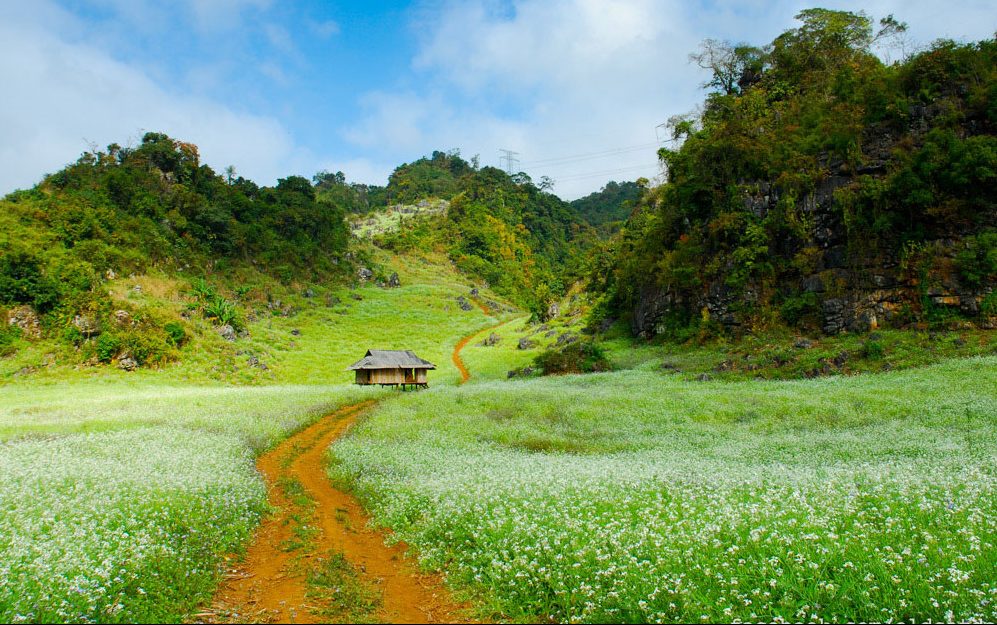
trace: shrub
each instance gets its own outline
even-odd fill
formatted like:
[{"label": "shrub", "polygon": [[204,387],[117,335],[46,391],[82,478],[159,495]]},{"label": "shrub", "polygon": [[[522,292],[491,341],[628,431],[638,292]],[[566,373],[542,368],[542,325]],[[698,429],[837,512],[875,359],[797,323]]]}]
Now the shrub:
[{"label": "shrub", "polygon": [[967,247],[956,255],[956,265],[962,279],[969,285],[976,288],[997,274],[997,230],[988,230],[975,237],[967,237],[966,241]]},{"label": "shrub", "polygon": [[5,323],[0,323],[0,357],[7,356],[15,351],[14,342],[21,337],[22,333],[21,329],[16,326],[9,325]]},{"label": "shrub", "polygon": [[27,252],[17,251],[0,254],[0,303],[9,304],[29,304],[41,313],[49,312],[58,302],[58,285],[44,274],[41,262],[39,258]]},{"label": "shrub", "polygon": [[785,322],[792,326],[798,326],[803,322],[816,317],[819,312],[819,306],[817,297],[815,293],[808,292],[795,296],[787,298],[780,307],[779,311],[782,318]]},{"label": "shrub", "polygon": [[115,335],[108,333],[104,333],[99,336],[96,342],[96,355],[99,361],[106,363],[110,362],[118,353],[121,344],[119,339]]},{"label": "shrub", "polygon": [[534,365],[542,370],[544,375],[552,375],[574,373],[586,373],[610,370],[611,366],[602,347],[591,341],[582,341],[570,344],[560,349],[550,349],[543,352],[534,359]]},{"label": "shrub", "polygon": [[166,333],[168,342],[170,342],[172,346],[177,347],[181,346],[186,340],[186,333],[182,324],[174,321],[165,324],[163,329]]},{"label": "shrub", "polygon": [[215,296],[212,300],[205,305],[203,311],[206,318],[215,320],[219,324],[227,324],[237,328],[239,327],[237,309],[235,304],[220,296]]},{"label": "shrub", "polygon": [[883,344],[874,340],[867,340],[863,346],[863,355],[866,359],[873,360],[881,360],[885,351]]},{"label": "shrub", "polygon": [[980,308],[981,312],[987,315],[997,315],[997,291],[994,291],[983,298],[980,304]]}]

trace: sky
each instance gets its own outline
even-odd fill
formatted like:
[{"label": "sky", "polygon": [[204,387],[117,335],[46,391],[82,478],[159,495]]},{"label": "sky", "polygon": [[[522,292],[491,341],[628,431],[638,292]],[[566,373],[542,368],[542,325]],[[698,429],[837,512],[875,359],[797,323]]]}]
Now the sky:
[{"label": "sky", "polygon": [[[674,115],[690,112],[703,100],[705,72],[687,60],[706,37],[763,45],[794,24],[794,14],[815,4],[790,0],[421,0],[416,2],[271,0],[0,0],[0,194],[31,186],[94,147],[136,145],[149,130],[199,145],[202,160],[220,172],[227,166],[262,185],[287,176],[343,171],[349,181],[384,185],[394,167],[440,150],[457,150],[467,159],[477,155],[482,165],[500,166],[501,149],[516,151],[516,170],[554,179],[556,193],[567,200],[598,190],[608,181],[657,176],[656,150],[666,136],[658,126]],[[910,26],[903,46],[880,53],[895,58],[941,37],[970,42],[995,36],[997,10],[991,0],[823,2],[817,6],[869,13],[875,20],[891,13]]]}]

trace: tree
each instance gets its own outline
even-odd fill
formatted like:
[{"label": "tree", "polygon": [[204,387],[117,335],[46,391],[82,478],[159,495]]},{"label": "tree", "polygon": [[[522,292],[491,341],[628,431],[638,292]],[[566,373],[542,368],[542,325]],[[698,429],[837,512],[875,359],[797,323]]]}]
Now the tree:
[{"label": "tree", "polygon": [[766,50],[743,43],[735,44],[729,41],[721,41],[714,39],[706,39],[700,45],[700,51],[689,54],[689,59],[700,67],[712,71],[712,78],[703,84],[703,88],[710,87],[720,90],[726,95],[737,93],[754,82],[762,71],[766,58]]}]

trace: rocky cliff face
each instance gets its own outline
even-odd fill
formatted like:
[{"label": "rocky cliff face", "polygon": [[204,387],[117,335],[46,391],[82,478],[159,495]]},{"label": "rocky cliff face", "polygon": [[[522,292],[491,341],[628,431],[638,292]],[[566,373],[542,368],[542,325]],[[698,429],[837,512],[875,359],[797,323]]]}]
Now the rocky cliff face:
[{"label": "rocky cliff face", "polygon": [[[863,144],[863,167],[852,170],[840,162],[827,162],[824,178],[796,205],[807,228],[805,236],[789,236],[768,248],[783,268],[804,253],[811,259],[806,271],[784,271],[763,283],[751,282],[744,288],[730,288],[722,277],[704,285],[693,299],[653,285],[644,287],[632,312],[632,329],[635,335],[650,338],[664,331],[663,321],[671,311],[682,306],[736,333],[743,331],[760,308],[775,308],[789,296],[803,301],[812,326],[827,334],[870,331],[879,327],[903,327],[932,316],[974,324],[986,328],[997,328],[997,315],[984,302],[996,298],[994,276],[972,285],[959,275],[956,257],[967,249],[967,240],[987,229],[997,228],[997,210],[978,216],[973,226],[956,221],[936,223],[916,245],[907,245],[891,236],[872,245],[871,234],[848,229],[837,191],[850,189],[862,177],[884,178],[902,139],[924,135],[937,112],[926,106],[914,106],[910,112],[910,126],[902,134],[878,128],[869,130]],[[743,208],[761,220],[778,206],[782,191],[770,181],[756,181],[744,185]],[[964,129],[966,136],[985,132],[970,119]]]}]

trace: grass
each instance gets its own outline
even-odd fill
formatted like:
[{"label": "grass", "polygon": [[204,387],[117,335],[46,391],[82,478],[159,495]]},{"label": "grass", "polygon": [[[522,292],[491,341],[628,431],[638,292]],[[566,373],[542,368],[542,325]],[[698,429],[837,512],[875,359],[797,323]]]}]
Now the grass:
[{"label": "grass", "polygon": [[393,207],[368,213],[348,216],[353,236],[362,239],[367,239],[385,233],[396,231],[402,222],[408,220],[416,218],[424,219],[433,216],[446,214],[449,205],[443,200],[429,200],[428,206],[408,205],[399,206],[403,210],[397,210]]},{"label": "grass", "polygon": [[[181,362],[131,373],[105,366],[75,368],[52,342],[34,342],[23,352],[0,361],[0,531],[0,621],[175,621],[209,599],[215,586],[222,555],[242,549],[266,508],[265,491],[253,459],[292,433],[341,406],[392,395],[391,391],[353,386],[347,367],[369,348],[410,348],[439,366],[430,379],[434,387],[456,383],[459,377],[449,355],[460,337],[498,321],[479,310],[461,311],[455,299],[472,288],[452,269],[431,259],[396,261],[403,287],[388,290],[372,286],[334,291],[318,288],[319,297],[281,295],[297,312],[289,316],[268,313],[259,293],[247,295],[243,307],[256,312],[257,320],[246,324],[251,335],[230,344],[216,335],[206,320],[193,317],[187,325],[202,328],[181,351]],[[109,286],[121,301],[167,311],[185,307],[178,282],[146,275],[114,281]],[[305,514],[290,549],[311,539]],[[267,371],[245,364],[250,353],[269,365]],[[11,375],[27,366],[36,368],[26,375]],[[296,485],[283,485],[293,499]]]},{"label": "grass", "polygon": [[331,552],[313,565],[308,576],[309,590],[307,596],[322,606],[315,613],[330,622],[347,623],[381,623],[377,613],[382,604],[381,594],[362,580],[360,575],[341,552]]},{"label": "grass", "polygon": [[[456,297],[467,296],[473,285],[442,257],[430,254],[420,258],[397,257],[372,249],[370,254],[382,273],[398,272],[402,287],[390,289],[364,283],[355,289],[315,286],[316,297],[304,297],[305,285],[280,286],[263,280],[258,273],[227,277],[228,281],[251,287],[240,304],[248,336],[229,343],[220,337],[211,323],[195,314],[183,322],[191,339],[179,352],[179,361],[128,373],[110,365],[80,366],[73,349],[50,339],[30,343],[19,338],[20,351],[9,358],[0,358],[0,384],[76,382],[84,378],[101,382],[146,380],[156,384],[201,385],[207,382],[237,384],[335,384],[352,382],[352,373],[345,370],[369,348],[413,350],[438,366],[430,383],[456,383],[461,379],[449,356],[460,337],[499,322],[476,307],[469,311],[460,310]],[[165,318],[178,317],[187,307],[186,291],[174,278],[139,276],[115,280],[108,284],[114,298]],[[252,364],[254,358],[267,368]],[[500,299],[485,291],[488,299]],[[142,287],[138,294],[131,287]]]},{"label": "grass", "polygon": [[929,367],[876,375],[776,382],[693,382],[644,370],[505,383],[487,382],[404,397],[383,406],[333,449],[332,477],[351,484],[377,520],[418,551],[425,565],[447,569],[448,579],[478,592],[499,618],[594,622],[981,620],[997,619],[997,359],[990,357],[951,361]]},{"label": "grass", "polygon": [[[571,620],[811,620],[963,619],[994,620],[997,360],[983,356],[910,369],[943,358],[994,353],[987,333],[899,333],[821,338],[808,348],[794,348],[791,335],[750,338],[736,345],[676,346],[637,344],[612,333],[605,344],[620,372],[507,382],[505,372],[528,365],[540,350],[581,331],[580,301],[542,327],[513,312],[497,317],[458,309],[456,296],[468,296],[471,284],[440,258],[396,258],[374,251],[380,273],[398,271],[402,288],[315,289],[318,296],[305,299],[303,284],[270,294],[285,308],[270,312],[261,285],[243,293],[249,337],[226,343],[203,318],[188,320],[191,338],[175,364],[128,373],[106,366],[74,368],[72,356],[41,340],[0,363],[0,621],[169,621],[182,619],[212,595],[222,554],[240,551],[266,509],[264,486],[252,463],[257,455],[330,410],[369,398],[391,399],[334,448],[333,478],[352,486],[381,522],[418,550],[426,566],[447,570],[451,580],[477,592],[492,618]],[[437,364],[429,391],[409,394],[354,387],[345,368],[368,348],[407,348]],[[333,602],[329,619],[373,619],[378,599],[334,553],[312,572],[314,591]],[[114,280],[110,287],[121,301],[177,314],[184,306],[181,284],[153,276]],[[459,338],[503,321],[497,346],[483,347],[484,331],[461,354],[474,377],[463,387],[449,356]],[[753,378],[801,377],[844,353],[848,359],[814,380],[768,381]],[[311,540],[304,516],[297,542]],[[518,350],[520,337],[536,341],[534,349]],[[895,371],[861,376],[832,375],[888,370]],[[251,355],[268,367],[249,366]]]},{"label": "grass", "polygon": [[704,374],[719,380],[786,379],[881,372],[928,365],[944,359],[997,354],[997,342],[992,331],[974,329],[926,331],[906,330],[881,330],[867,334],[845,334],[837,336],[801,337],[784,330],[774,330],[755,335],[748,335],[737,341],[714,340],[701,344],[650,343],[630,338],[621,323],[617,325],[602,343],[618,368],[663,371],[690,380]]},{"label": "grass", "polygon": [[214,387],[181,388],[144,381],[135,385],[119,381],[5,387],[0,398],[0,460],[0,575],[0,620],[40,622],[153,622],[177,620],[212,596],[222,555],[241,550],[266,509],[265,488],[253,462],[256,455],[327,412],[360,399],[360,389],[345,386],[248,388]]}]

